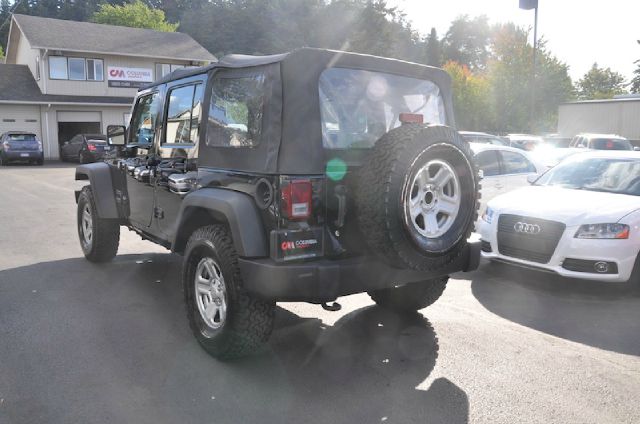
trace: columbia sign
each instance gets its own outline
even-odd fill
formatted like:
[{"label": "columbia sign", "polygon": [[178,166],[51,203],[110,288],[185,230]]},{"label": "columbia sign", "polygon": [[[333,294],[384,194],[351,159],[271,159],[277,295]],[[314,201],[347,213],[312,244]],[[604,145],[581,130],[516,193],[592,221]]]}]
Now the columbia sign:
[{"label": "columbia sign", "polygon": [[146,68],[138,68],[116,67],[111,66],[107,68],[108,81],[110,87],[139,88],[153,81],[153,70]]}]

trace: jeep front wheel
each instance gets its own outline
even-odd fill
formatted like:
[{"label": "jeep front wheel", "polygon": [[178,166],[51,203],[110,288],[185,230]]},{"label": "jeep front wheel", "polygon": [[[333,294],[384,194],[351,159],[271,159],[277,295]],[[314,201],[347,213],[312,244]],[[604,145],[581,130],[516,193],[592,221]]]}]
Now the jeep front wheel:
[{"label": "jeep front wheel", "polygon": [[378,305],[385,308],[404,312],[417,311],[433,304],[443,293],[448,281],[448,276],[415,283],[411,283],[403,286],[389,288],[368,292],[373,301]]},{"label": "jeep front wheel", "polygon": [[77,225],[79,238],[82,250],[86,258],[92,262],[106,262],[112,259],[117,253],[119,244],[120,230],[119,224],[115,221],[100,218],[98,215],[92,191],[90,186],[85,186],[82,190],[78,199],[77,214]]},{"label": "jeep front wheel", "polygon": [[256,350],[267,341],[272,330],[275,311],[275,302],[270,302],[252,297],[243,290],[236,252],[226,226],[213,225],[200,228],[192,234],[187,244],[183,269],[183,286],[189,324],[197,340],[209,354],[219,359],[231,359],[248,355]]}]

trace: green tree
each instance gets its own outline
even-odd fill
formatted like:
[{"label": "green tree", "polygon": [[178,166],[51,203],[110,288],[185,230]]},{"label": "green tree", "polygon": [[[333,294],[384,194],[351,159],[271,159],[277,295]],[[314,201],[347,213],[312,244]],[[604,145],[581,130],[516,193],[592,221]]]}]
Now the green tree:
[{"label": "green tree", "polygon": [[5,55],[4,50],[1,45],[0,48],[0,59],[4,59]]},{"label": "green tree", "polygon": [[487,75],[492,88],[492,106],[495,118],[494,131],[507,132],[524,132],[533,127],[535,131],[548,131],[556,128],[558,105],[570,99],[573,95],[573,88],[567,65],[559,60],[548,51],[544,39],[539,42],[536,69],[535,86],[534,123],[530,122],[531,73],[533,64],[532,58],[533,48],[527,41],[529,32],[512,24],[494,26],[491,47],[492,55],[487,66]]},{"label": "green tree", "polygon": [[613,98],[613,96],[626,93],[625,86],[625,77],[609,68],[600,68],[597,63],[593,63],[592,67],[576,84],[576,90],[580,99],[590,100],[591,99],[604,99]]},{"label": "green tree", "polygon": [[[630,91],[633,93],[640,93],[640,59],[634,62],[637,66],[637,67],[634,71],[634,77],[631,81],[630,86]],[[640,40],[637,40],[637,43],[640,44]]]},{"label": "green tree", "polygon": [[437,35],[436,29],[432,28],[430,33],[425,42],[426,44],[425,48],[426,50],[426,64],[431,66],[440,67],[442,64],[442,50],[440,42]]},{"label": "green tree", "polygon": [[476,72],[485,68],[490,55],[490,51],[491,29],[489,25],[487,16],[482,16],[471,18],[467,15],[462,15],[453,21],[443,39],[443,52],[445,61],[454,61],[463,65],[467,65],[471,71]]},{"label": "green tree", "polygon": [[139,28],[146,28],[160,31],[171,32],[177,30],[178,24],[169,23],[165,19],[165,13],[161,10],[151,8],[139,0],[136,0],[132,3],[128,3],[120,6],[116,5],[104,4],[100,5],[99,10],[92,15],[91,19],[93,22],[105,24],[125,26]]},{"label": "green tree", "polygon": [[449,61],[442,67],[450,74],[452,82],[454,111],[458,128],[465,130],[482,131],[490,130],[494,121],[490,102],[491,88],[488,79],[482,75],[476,75],[472,73],[467,65],[462,65],[456,62]]}]

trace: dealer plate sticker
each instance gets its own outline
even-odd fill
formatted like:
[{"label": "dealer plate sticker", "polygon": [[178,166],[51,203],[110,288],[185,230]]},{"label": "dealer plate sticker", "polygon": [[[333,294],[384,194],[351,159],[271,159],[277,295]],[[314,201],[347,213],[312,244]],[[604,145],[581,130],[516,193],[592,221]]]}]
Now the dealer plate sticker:
[{"label": "dealer plate sticker", "polygon": [[289,260],[309,258],[321,256],[323,251],[322,244],[322,228],[314,228],[307,230],[287,230],[273,231],[271,234],[271,251],[276,260]]}]

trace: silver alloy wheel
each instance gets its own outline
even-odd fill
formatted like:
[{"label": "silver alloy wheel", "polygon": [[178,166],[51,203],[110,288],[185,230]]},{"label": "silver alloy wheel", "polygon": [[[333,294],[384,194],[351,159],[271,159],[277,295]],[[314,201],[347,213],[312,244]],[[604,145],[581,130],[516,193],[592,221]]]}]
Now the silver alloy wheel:
[{"label": "silver alloy wheel", "polygon": [[404,195],[405,203],[405,214],[407,220],[419,234],[427,238],[438,238],[447,232],[453,224],[459,211],[461,202],[460,181],[454,169],[447,161],[435,159],[426,163],[415,175],[411,184],[406,187]]},{"label": "silver alloy wheel", "polygon": [[201,259],[196,268],[195,277],[195,296],[198,309],[202,318],[207,325],[213,329],[218,329],[223,325],[226,319],[227,311],[227,298],[226,287],[221,269],[214,259],[208,257]]},{"label": "silver alloy wheel", "polygon": [[81,234],[85,245],[88,249],[91,246],[93,238],[92,216],[90,206],[88,202],[86,202],[82,213],[81,224]]}]

